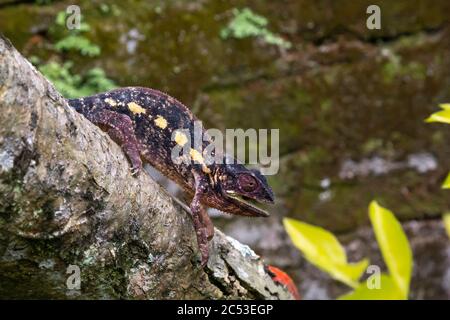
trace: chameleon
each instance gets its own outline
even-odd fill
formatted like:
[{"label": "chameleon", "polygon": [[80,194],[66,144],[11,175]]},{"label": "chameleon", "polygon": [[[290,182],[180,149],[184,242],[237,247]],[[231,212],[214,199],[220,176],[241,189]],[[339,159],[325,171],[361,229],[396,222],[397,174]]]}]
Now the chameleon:
[{"label": "chameleon", "polygon": [[[180,186],[187,197],[191,199],[188,211],[192,219],[203,268],[207,264],[209,257],[208,244],[214,235],[214,227],[207,212],[208,206],[230,214],[253,217],[266,217],[270,214],[255,204],[260,203],[274,203],[274,194],[265,177],[256,169],[249,169],[236,161],[229,161],[229,156],[224,153],[217,153],[222,162],[206,162],[202,151],[188,145],[194,138],[194,123],[198,120],[186,106],[171,96],[156,89],[140,87],[124,87],[82,98],[68,99],[68,104],[87,119],[104,131],[119,145],[129,160],[132,174],[136,177],[142,170],[143,164],[147,163]],[[188,161],[172,161],[172,151],[175,146],[189,148]],[[211,139],[202,127],[202,149],[206,148]]]}]

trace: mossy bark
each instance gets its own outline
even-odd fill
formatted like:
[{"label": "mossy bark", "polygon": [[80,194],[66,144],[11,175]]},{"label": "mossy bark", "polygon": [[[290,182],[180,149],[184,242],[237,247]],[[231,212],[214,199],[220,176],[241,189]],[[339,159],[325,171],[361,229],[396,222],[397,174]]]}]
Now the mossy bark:
[{"label": "mossy bark", "polygon": [[[282,287],[275,284],[264,270],[263,262],[251,249],[217,231],[210,247],[211,257],[207,267],[201,269],[194,231],[188,214],[144,172],[137,179],[131,175],[129,164],[118,146],[103,132],[67,106],[66,102],[47,80],[34,69],[14,48],[7,39],[0,37],[0,298],[75,298],[176,299],[180,298],[193,299],[241,298],[246,299],[288,299],[292,296]],[[75,274],[69,266],[80,269],[80,289],[70,287]]]}]

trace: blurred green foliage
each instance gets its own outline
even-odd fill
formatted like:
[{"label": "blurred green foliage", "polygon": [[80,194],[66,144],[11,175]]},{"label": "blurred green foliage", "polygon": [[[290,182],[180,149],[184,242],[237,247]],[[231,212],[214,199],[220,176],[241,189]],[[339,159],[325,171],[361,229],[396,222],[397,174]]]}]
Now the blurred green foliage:
[{"label": "blurred green foliage", "polygon": [[74,98],[92,95],[98,92],[107,91],[115,88],[115,84],[107,78],[102,68],[94,68],[90,70],[82,76],[72,73],[71,70],[74,62],[69,61],[62,64],[52,61],[39,65],[39,70],[51,81],[59,92],[65,97]]},{"label": "blurred green foliage", "polygon": [[426,77],[426,66],[418,62],[414,61],[408,63],[404,63],[399,56],[389,52],[389,61],[384,64],[382,70],[381,70],[384,77],[384,81],[388,84],[392,83],[399,77],[409,76],[416,80],[424,80]]},{"label": "blurred green foliage", "polygon": [[58,41],[55,45],[55,49],[59,51],[68,51],[72,50],[79,51],[83,55],[94,57],[100,55],[100,48],[97,46],[92,44],[89,39],[82,36],[76,35],[70,35]]},{"label": "blurred green foliage", "polygon": [[220,34],[223,39],[233,38],[240,39],[251,37],[257,37],[262,39],[265,43],[275,45],[282,48],[288,49],[292,46],[290,42],[273,33],[267,29],[268,21],[266,18],[253,12],[251,9],[247,8],[240,9],[234,8],[233,13],[234,17],[225,28],[222,29]]},{"label": "blurred green foliage", "polygon": [[361,282],[359,280],[369,264],[368,260],[364,259],[356,263],[348,263],[344,248],[333,234],[319,227],[314,226],[292,219],[284,219],[284,225],[286,230],[295,246],[302,252],[308,261],[327,273],[332,277],[352,287],[355,290],[339,298],[342,299],[407,299],[409,292],[409,288],[413,264],[412,252],[404,231],[392,212],[373,201],[369,207],[369,215],[377,241],[390,274],[375,274],[370,277],[379,277],[379,286],[373,288],[367,284],[369,280]]},{"label": "blurred green foliage", "polygon": [[440,106],[442,110],[434,113],[429,117],[426,120],[426,122],[430,123],[435,122],[445,123],[450,124],[450,103],[446,104],[440,104]]},{"label": "blurred green foliage", "polygon": [[329,274],[335,279],[340,281],[352,287],[358,287],[358,280],[368,266],[368,260],[366,259],[354,264],[348,264],[346,254],[344,249],[333,234],[321,228],[302,222],[293,219],[287,218],[284,221],[285,228],[289,235],[295,246],[300,249],[305,256],[307,260]]},{"label": "blurred green foliage", "polygon": [[101,52],[100,47],[96,45],[82,34],[90,30],[90,26],[86,23],[81,21],[79,28],[70,30],[66,26],[67,15],[65,11],[61,11],[56,15],[55,23],[50,30],[50,35],[57,41],[49,47],[60,55],[43,62],[36,56],[31,57],[30,61],[37,66],[40,72],[53,83],[56,88],[61,94],[67,98],[76,98],[84,96],[88,96],[96,93],[110,90],[116,87],[113,81],[108,78],[102,68],[94,68],[81,75],[72,73],[73,62],[67,59],[62,62],[59,60],[64,60],[61,55],[65,52],[70,52],[84,56],[93,57],[99,56]]},{"label": "blurred green foliage", "polygon": [[412,259],[412,252],[407,238],[403,230],[401,225],[395,217],[393,213],[387,209],[380,206],[377,202],[373,201],[369,207],[369,215],[376,238],[384,260],[389,270],[390,275],[404,298],[407,298],[409,293],[409,287],[413,264]]},{"label": "blurred green foliage", "polygon": [[381,289],[370,288],[366,283],[362,283],[353,291],[338,298],[341,300],[403,300],[405,299],[400,292],[398,288],[393,280],[393,278],[386,274],[380,274],[380,282],[379,284]]},{"label": "blurred green foliage", "polygon": [[69,29],[66,26],[67,14],[65,11],[61,11],[56,15],[55,26],[50,30],[54,33],[59,34],[55,30],[59,31],[60,40],[56,42],[54,46],[56,50],[60,52],[67,51],[73,51],[78,52],[83,55],[93,57],[100,55],[101,50],[98,46],[94,44],[87,38],[82,34],[90,31],[90,26],[86,23],[82,21],[82,15],[80,18],[81,22],[79,28]]},{"label": "blurred green foliage", "polygon": [[[436,122],[450,124],[450,103],[446,103],[448,104],[440,104],[440,106],[442,110],[434,113],[424,121],[431,123]],[[450,189],[450,174],[449,174],[443,184],[443,188],[446,189]]]},{"label": "blurred green foliage", "polygon": [[443,188],[446,189],[450,189],[450,174],[449,174],[443,184]]}]

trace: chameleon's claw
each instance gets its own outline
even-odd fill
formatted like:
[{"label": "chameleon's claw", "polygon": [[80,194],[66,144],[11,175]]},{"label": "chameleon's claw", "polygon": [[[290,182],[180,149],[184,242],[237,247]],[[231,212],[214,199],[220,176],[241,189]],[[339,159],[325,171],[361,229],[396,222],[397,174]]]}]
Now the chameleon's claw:
[{"label": "chameleon's claw", "polygon": [[137,177],[142,170],[143,166],[138,149],[134,140],[127,142],[121,146],[124,151],[128,157],[132,167],[131,172],[133,176]]},{"label": "chameleon's claw", "polygon": [[131,174],[135,177],[139,176],[139,175],[143,168],[142,161],[139,157],[135,156],[135,154],[131,153],[129,153],[129,158],[131,162],[132,166],[131,170]]},{"label": "chameleon's claw", "polygon": [[136,177],[140,175],[139,174],[141,170],[139,167],[133,167],[132,166],[131,171],[132,176]]}]

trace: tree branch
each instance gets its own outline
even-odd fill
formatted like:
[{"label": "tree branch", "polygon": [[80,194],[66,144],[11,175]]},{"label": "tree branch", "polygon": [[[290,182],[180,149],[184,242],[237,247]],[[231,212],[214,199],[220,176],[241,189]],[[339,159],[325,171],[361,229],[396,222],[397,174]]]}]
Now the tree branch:
[{"label": "tree branch", "polygon": [[[201,268],[195,235],[189,215],[144,172],[137,178],[131,177],[129,164],[119,147],[102,131],[67,106],[66,102],[48,81],[17,52],[8,40],[0,35],[0,298],[60,298],[191,299],[231,298],[288,299],[292,296],[282,287],[274,283],[265,271],[261,260],[251,249],[217,231],[210,248],[211,257],[206,269]],[[80,271],[81,289],[76,291],[77,267]]]}]

